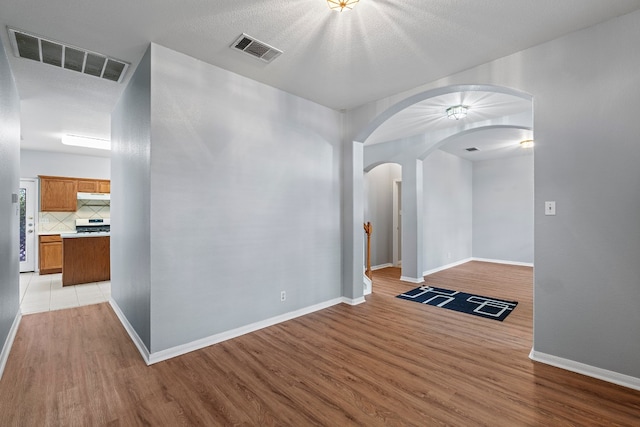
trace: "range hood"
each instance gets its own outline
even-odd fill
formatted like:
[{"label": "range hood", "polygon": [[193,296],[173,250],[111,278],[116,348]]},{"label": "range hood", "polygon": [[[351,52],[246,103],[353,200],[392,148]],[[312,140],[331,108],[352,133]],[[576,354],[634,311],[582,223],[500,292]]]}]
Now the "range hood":
[{"label": "range hood", "polygon": [[77,199],[80,200],[96,200],[109,201],[110,199],[110,194],[108,193],[94,193],[78,192],[77,195]]}]

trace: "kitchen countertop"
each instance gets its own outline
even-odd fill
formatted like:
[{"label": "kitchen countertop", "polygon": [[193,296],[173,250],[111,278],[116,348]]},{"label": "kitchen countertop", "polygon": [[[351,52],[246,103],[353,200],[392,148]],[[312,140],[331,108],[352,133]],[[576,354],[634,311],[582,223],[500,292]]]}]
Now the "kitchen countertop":
[{"label": "kitchen countertop", "polygon": [[74,238],[95,237],[108,237],[110,236],[110,232],[92,232],[84,233],[70,232],[67,232],[63,233],[59,233],[61,234],[61,238]]}]

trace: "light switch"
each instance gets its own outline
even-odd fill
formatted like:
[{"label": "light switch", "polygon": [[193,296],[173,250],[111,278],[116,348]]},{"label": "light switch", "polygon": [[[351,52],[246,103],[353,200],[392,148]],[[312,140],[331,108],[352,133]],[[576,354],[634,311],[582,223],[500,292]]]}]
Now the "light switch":
[{"label": "light switch", "polygon": [[556,215],[556,202],[554,201],[546,201],[545,204],[545,215]]}]

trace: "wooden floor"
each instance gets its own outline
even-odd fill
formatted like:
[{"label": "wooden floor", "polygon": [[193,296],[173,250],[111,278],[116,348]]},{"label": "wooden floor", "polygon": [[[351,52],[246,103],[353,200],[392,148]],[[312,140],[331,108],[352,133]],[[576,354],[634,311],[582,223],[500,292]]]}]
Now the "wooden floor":
[{"label": "wooden floor", "polygon": [[24,316],[0,385],[0,426],[131,426],[138,425],[167,426],[190,425],[215,426],[239,425],[256,426],[358,425],[373,426],[415,425],[420,426],[551,426],[640,425],[640,392],[628,389],[530,361],[528,357],[532,339],[532,269],[473,262],[426,277],[427,284],[520,302],[504,323],[394,298],[398,294],[416,286],[399,281],[400,270],[391,268],[374,272],[374,292],[365,303],[354,307],[343,304],[147,367],[107,303],[97,305]]}]

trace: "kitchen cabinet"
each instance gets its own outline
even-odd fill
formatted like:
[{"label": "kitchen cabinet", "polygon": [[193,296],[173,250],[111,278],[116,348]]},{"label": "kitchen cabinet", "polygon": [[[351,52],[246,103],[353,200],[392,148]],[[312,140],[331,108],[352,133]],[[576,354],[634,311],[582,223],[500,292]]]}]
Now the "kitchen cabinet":
[{"label": "kitchen cabinet", "polygon": [[49,274],[62,272],[62,256],[63,244],[60,235],[39,235],[39,274]]},{"label": "kitchen cabinet", "polygon": [[80,192],[84,192],[93,193],[98,192],[98,181],[94,180],[90,180],[78,179],[78,184],[77,191]]},{"label": "kitchen cabinet", "polygon": [[77,209],[77,201],[78,183],[77,179],[61,177],[40,176],[40,211],[67,212],[75,212]]},{"label": "kitchen cabinet", "polygon": [[77,209],[77,192],[96,193],[110,193],[110,180],[64,177],[40,176],[40,211],[45,212],[75,212]]},{"label": "kitchen cabinet", "polygon": [[110,193],[110,181],[108,180],[97,180],[97,192],[100,193]]},{"label": "kitchen cabinet", "polygon": [[110,236],[80,236],[66,235],[63,239],[63,253],[62,284],[65,286],[110,280]]}]

